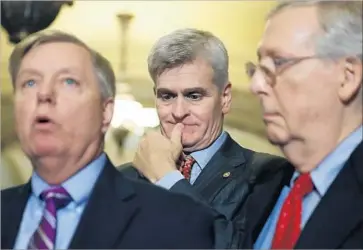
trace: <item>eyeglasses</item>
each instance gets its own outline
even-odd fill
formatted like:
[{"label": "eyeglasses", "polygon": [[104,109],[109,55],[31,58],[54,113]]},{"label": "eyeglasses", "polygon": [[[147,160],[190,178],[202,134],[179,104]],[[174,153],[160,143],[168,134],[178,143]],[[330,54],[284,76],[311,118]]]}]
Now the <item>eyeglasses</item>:
[{"label": "eyeglasses", "polygon": [[284,70],[305,60],[312,59],[319,59],[326,58],[326,56],[313,55],[313,56],[298,57],[286,58],[272,58],[272,61],[274,66],[274,70],[269,69],[269,68],[264,65],[257,63],[259,64],[255,64],[252,62],[247,62],[245,65],[245,69],[247,74],[250,79],[252,79],[257,70],[260,70],[263,74],[268,84],[273,84],[275,79],[277,75],[281,74]]}]

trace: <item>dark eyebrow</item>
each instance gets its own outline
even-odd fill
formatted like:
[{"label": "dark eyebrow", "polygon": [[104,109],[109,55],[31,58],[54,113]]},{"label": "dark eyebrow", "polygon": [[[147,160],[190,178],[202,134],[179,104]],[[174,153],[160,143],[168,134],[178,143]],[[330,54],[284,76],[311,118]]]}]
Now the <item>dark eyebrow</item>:
[{"label": "dark eyebrow", "polygon": [[205,95],[207,92],[208,91],[204,88],[198,87],[194,87],[196,88],[189,88],[185,89],[182,91],[184,95],[190,94],[193,93],[199,93],[203,95]]},{"label": "dark eyebrow", "polygon": [[[182,91],[183,95],[187,95],[193,93],[199,93],[203,95],[205,95],[207,94],[207,90],[204,88],[198,87],[194,87],[196,88],[187,88]],[[156,89],[156,95],[169,94],[175,95],[177,94],[176,92],[166,88],[160,88]]]},{"label": "dark eyebrow", "polygon": [[167,94],[174,94],[176,93],[170,90],[171,89],[163,88],[156,88],[156,92],[155,90],[156,95]]}]

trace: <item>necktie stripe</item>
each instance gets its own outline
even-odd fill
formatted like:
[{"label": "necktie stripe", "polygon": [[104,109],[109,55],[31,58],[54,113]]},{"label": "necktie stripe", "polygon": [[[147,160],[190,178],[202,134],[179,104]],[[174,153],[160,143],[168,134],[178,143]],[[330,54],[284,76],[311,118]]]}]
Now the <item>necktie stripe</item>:
[{"label": "necktie stripe", "polygon": [[50,240],[54,240],[52,238],[52,230],[53,232],[56,228],[51,226],[48,222],[49,221],[44,220],[44,222],[43,220],[41,224],[40,222],[39,229],[41,229],[43,231],[45,235],[47,235]]},{"label": "necktie stripe", "polygon": [[47,249],[52,249],[54,248],[53,245],[52,241],[51,241],[42,229],[43,228],[38,228],[38,232],[40,237],[44,243],[46,245]]},{"label": "necktie stripe", "polygon": [[51,227],[55,229],[56,227],[56,218],[47,210],[45,210],[44,215],[44,217]]},{"label": "necktie stripe", "polygon": [[37,229],[36,232],[36,237],[34,237],[34,249],[49,249],[44,242],[41,237]]},{"label": "necktie stripe", "polygon": [[65,195],[60,193],[56,193],[50,192],[52,193],[47,194],[46,198],[48,199],[51,198],[55,198],[53,197],[60,199],[66,199],[70,198]]}]

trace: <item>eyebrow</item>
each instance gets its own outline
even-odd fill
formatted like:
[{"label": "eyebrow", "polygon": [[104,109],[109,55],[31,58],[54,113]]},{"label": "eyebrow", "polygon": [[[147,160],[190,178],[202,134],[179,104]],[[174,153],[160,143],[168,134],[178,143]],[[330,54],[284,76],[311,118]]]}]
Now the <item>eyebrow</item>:
[{"label": "eyebrow", "polygon": [[199,87],[195,87],[193,88],[189,88],[185,89],[182,91],[184,95],[186,94],[195,93],[199,93],[205,95],[207,92],[208,91],[204,88]]},{"label": "eyebrow", "polygon": [[34,75],[34,74],[39,76],[43,75],[40,72],[34,69],[28,68],[24,68],[26,69],[22,69],[21,72],[20,70],[17,77],[21,77],[23,75],[30,74]]},{"label": "eyebrow", "polygon": [[258,48],[257,52],[257,56],[259,61],[261,60],[263,56],[274,57],[280,57],[278,56],[285,57],[292,57],[297,56],[293,54],[288,52],[283,52],[280,50],[276,48],[269,48],[265,49],[261,48]]},{"label": "eyebrow", "polygon": [[[195,88],[187,88],[182,91],[183,95],[186,95],[192,93],[200,93],[204,95],[208,92],[207,91],[205,88],[197,87],[193,87]],[[158,88],[156,91],[156,92],[158,95],[163,94],[176,94],[175,91],[173,91],[167,88]]]},{"label": "eyebrow", "polygon": [[[33,75],[42,76],[42,73],[39,71],[35,69],[30,68],[27,68],[23,69],[19,72],[18,77],[20,77],[25,74]],[[62,68],[56,72],[57,75],[62,74],[77,74],[77,71],[80,69],[72,68]]]}]

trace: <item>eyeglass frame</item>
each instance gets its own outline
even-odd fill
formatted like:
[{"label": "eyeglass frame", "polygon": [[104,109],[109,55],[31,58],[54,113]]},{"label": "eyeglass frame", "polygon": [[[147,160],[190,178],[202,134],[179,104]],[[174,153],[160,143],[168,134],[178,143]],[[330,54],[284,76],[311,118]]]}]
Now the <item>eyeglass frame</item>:
[{"label": "eyeglass frame", "polygon": [[[265,66],[259,63],[256,64],[251,61],[248,61],[245,65],[245,69],[247,76],[251,79],[252,79],[257,70],[258,69],[259,69],[263,72],[264,76],[268,76],[272,81],[268,84],[273,86],[272,82],[274,82],[275,78],[285,70],[288,68],[293,66],[305,60],[312,59],[325,59],[332,58],[331,56],[315,55],[310,55],[312,56],[295,57],[285,58],[281,57],[277,58],[272,58],[273,63],[275,68],[275,72],[273,72]],[[286,65],[286,67],[282,66]]]}]

